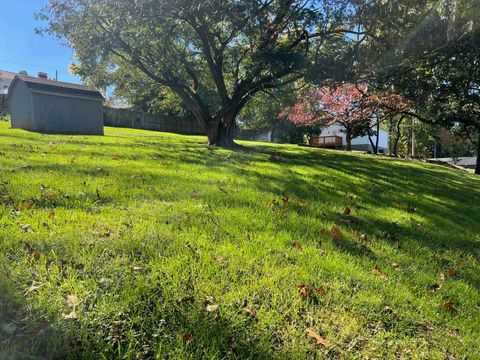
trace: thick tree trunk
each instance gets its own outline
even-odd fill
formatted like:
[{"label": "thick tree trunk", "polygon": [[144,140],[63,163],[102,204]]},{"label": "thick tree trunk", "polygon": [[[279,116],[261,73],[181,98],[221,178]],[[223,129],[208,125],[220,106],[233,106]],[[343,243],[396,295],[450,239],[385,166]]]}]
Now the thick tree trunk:
[{"label": "thick tree trunk", "polygon": [[234,136],[235,123],[236,113],[228,113],[221,118],[219,117],[215,118],[209,125],[207,129],[208,144],[213,146],[226,147],[233,147],[236,145],[233,138]]},{"label": "thick tree trunk", "polygon": [[347,149],[345,150],[350,151],[352,150],[352,136],[350,131],[348,129],[346,132],[346,137]]},{"label": "thick tree trunk", "polygon": [[477,148],[477,159],[476,163],[475,174],[480,175],[480,135],[479,133]]}]

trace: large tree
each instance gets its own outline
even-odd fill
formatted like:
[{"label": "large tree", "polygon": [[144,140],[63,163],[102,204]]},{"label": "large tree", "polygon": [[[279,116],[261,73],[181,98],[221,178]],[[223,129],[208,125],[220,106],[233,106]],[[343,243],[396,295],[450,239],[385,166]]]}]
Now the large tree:
[{"label": "large tree", "polygon": [[84,75],[93,74],[99,71],[114,71],[123,64],[133,65],[155,83],[170,88],[181,100],[204,127],[211,145],[232,146],[235,118],[251,97],[261,90],[279,87],[292,82],[304,75],[307,66],[312,60],[309,56],[311,47],[317,45],[316,58],[320,53],[324,59],[329,43],[356,33],[353,17],[356,10],[355,1],[343,0],[309,0],[305,1],[285,0],[145,0],[128,1],[107,0],[50,0],[49,5],[39,14],[39,18],[49,23],[44,30],[55,34],[75,50],[76,55]]}]

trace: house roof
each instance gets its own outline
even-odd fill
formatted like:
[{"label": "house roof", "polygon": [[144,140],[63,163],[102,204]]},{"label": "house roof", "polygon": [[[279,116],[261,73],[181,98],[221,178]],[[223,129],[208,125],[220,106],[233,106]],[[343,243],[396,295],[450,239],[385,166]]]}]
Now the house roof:
[{"label": "house roof", "polygon": [[17,74],[10,72],[2,70],[0,70],[0,79],[4,79],[13,80]]},{"label": "house roof", "polygon": [[16,77],[25,83],[28,88],[32,90],[51,92],[55,93],[73,95],[87,97],[98,99],[104,99],[101,93],[97,90],[87,86],[83,85],[68,83],[45,79],[22,75],[17,75]]}]

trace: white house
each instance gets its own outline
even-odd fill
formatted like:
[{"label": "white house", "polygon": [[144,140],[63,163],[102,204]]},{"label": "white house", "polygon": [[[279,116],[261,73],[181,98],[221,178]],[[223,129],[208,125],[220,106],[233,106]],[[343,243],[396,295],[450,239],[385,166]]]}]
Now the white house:
[{"label": "white house", "polygon": [[[338,124],[334,124],[322,130],[320,137],[333,137],[337,136],[342,138],[342,145],[345,149],[346,145],[346,135],[344,129],[344,127]],[[362,137],[357,137],[352,139],[352,149],[355,150],[370,151],[374,151],[370,143],[368,136],[364,136]],[[379,139],[378,152],[382,153],[386,153],[388,149],[389,140],[388,133],[380,128]],[[376,142],[376,136],[372,136],[372,140],[375,145]]]},{"label": "white house", "polygon": [[14,78],[15,78],[16,74],[11,72],[0,70],[0,95],[7,95],[8,93],[8,89]]}]

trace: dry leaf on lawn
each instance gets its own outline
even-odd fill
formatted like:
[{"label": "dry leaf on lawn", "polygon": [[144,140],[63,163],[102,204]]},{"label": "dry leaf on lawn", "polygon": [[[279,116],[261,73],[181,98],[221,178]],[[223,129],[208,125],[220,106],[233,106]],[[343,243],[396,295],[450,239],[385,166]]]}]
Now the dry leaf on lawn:
[{"label": "dry leaf on lawn", "polygon": [[342,236],[342,234],[339,228],[335,227],[333,227],[331,231],[331,236],[335,239],[340,239]]},{"label": "dry leaf on lawn", "polygon": [[66,315],[63,315],[63,318],[66,319],[77,319],[78,317],[78,316],[75,310],[72,311],[72,312]]},{"label": "dry leaf on lawn", "polygon": [[375,273],[383,279],[386,280],[388,280],[388,275],[377,266],[375,266],[374,271]]},{"label": "dry leaf on lawn", "polygon": [[41,254],[39,253],[40,252],[34,251],[30,253],[29,258],[32,260],[36,260],[40,259]]},{"label": "dry leaf on lawn", "polygon": [[318,287],[316,290],[317,293],[322,296],[326,294],[326,290],[325,288],[321,286],[322,287]]},{"label": "dry leaf on lawn", "polygon": [[257,317],[256,312],[248,308],[244,308],[244,311],[247,316],[253,319],[257,319]]},{"label": "dry leaf on lawn", "polygon": [[213,256],[214,261],[218,263],[219,264],[227,264],[228,262],[229,261],[221,257],[217,257]]},{"label": "dry leaf on lawn", "polygon": [[27,295],[32,292],[36,291],[41,288],[42,284],[38,284],[34,282],[33,282],[25,292],[25,295]]},{"label": "dry leaf on lawn", "polygon": [[453,314],[456,314],[458,312],[456,308],[455,307],[455,303],[451,301],[449,301],[441,306],[443,307],[443,308]]},{"label": "dry leaf on lawn", "polygon": [[304,247],[303,246],[300,242],[296,241],[293,242],[293,247],[300,250]]},{"label": "dry leaf on lawn", "polygon": [[448,272],[448,276],[451,277],[455,277],[457,275],[457,271],[455,269],[451,268],[446,272]]},{"label": "dry leaf on lawn", "polygon": [[298,292],[303,299],[307,298],[309,296],[310,290],[307,285],[303,284],[298,287]]},{"label": "dry leaf on lawn", "polygon": [[309,340],[314,340],[316,344],[317,347],[326,347],[326,340],[312,329],[313,328],[307,328],[305,331]]},{"label": "dry leaf on lawn", "polygon": [[206,306],[207,313],[208,312],[214,312],[218,310],[219,306],[218,304],[210,304]]},{"label": "dry leaf on lawn", "polygon": [[189,333],[184,333],[182,336],[182,340],[186,343],[190,343],[194,338],[192,334],[188,332]]},{"label": "dry leaf on lawn", "polygon": [[70,307],[74,307],[78,306],[81,302],[81,301],[76,295],[72,294],[67,296],[67,303]]}]

